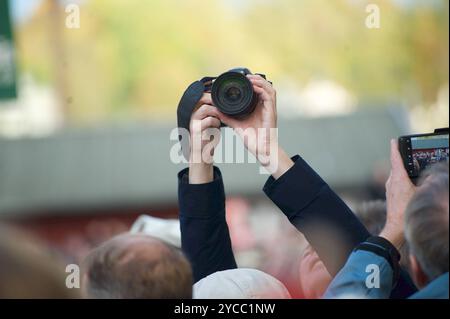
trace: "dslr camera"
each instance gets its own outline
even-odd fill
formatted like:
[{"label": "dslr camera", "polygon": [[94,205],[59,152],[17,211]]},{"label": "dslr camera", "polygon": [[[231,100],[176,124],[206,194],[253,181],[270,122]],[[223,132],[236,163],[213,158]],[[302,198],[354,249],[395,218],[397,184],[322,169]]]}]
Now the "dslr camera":
[{"label": "dslr camera", "polygon": [[[183,139],[183,134],[189,130],[191,116],[202,96],[206,92],[211,93],[213,104],[224,114],[238,118],[244,118],[254,111],[259,99],[258,95],[254,92],[252,83],[246,76],[252,74],[250,70],[246,68],[235,68],[224,73],[217,77],[205,77],[200,80],[193,82],[186,90],[180,100],[177,110],[177,119],[179,135],[178,137],[181,143],[183,154],[188,159],[189,144],[187,139]],[[265,75],[256,73],[256,74],[266,79]]]}]

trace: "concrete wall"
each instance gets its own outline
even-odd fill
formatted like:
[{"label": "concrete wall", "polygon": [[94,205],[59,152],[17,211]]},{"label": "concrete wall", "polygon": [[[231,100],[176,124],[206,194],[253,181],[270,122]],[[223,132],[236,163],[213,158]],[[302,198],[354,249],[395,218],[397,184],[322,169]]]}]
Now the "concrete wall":
[{"label": "concrete wall", "polygon": [[[177,194],[177,172],[186,165],[174,165],[169,158],[169,152],[175,142],[169,140],[170,126],[140,125],[84,130],[68,130],[47,138],[10,140],[0,139],[0,214],[32,214],[42,209],[55,210],[110,207],[114,206],[175,204]],[[390,138],[407,133],[405,110],[392,108],[360,111],[348,116],[312,119],[279,120],[281,143],[290,154],[300,154],[334,187],[359,187],[366,183],[376,162],[388,159]],[[259,170],[257,164],[221,164],[228,194],[259,195],[266,176],[258,174]]]}]

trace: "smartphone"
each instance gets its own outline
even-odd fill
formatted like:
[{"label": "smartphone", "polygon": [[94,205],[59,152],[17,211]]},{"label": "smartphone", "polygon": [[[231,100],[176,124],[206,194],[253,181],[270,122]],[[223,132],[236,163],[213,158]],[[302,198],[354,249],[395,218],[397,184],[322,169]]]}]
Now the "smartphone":
[{"label": "smartphone", "polygon": [[441,129],[436,129],[434,133],[403,136],[399,137],[399,149],[406,169],[411,179],[416,180],[420,175],[422,171],[426,169],[431,165],[440,162],[449,163],[449,128],[443,128]]}]

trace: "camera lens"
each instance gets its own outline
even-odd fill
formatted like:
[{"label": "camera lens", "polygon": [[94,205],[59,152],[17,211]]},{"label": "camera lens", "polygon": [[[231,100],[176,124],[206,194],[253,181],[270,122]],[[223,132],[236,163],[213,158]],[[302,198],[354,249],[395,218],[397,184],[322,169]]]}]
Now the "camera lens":
[{"label": "camera lens", "polygon": [[233,102],[239,101],[242,95],[241,90],[237,87],[230,87],[225,93],[225,98],[230,101]]},{"label": "camera lens", "polygon": [[222,112],[228,115],[239,116],[247,115],[253,111],[256,104],[256,95],[253,90],[253,87],[251,83],[244,74],[237,72],[231,71],[223,74],[217,78],[213,84],[211,92],[214,105]]}]

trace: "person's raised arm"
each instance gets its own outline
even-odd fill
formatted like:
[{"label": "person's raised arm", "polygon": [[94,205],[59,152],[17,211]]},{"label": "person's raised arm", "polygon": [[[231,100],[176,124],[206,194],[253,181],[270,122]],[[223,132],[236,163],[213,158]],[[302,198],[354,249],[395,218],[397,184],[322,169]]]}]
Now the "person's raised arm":
[{"label": "person's raised arm", "polygon": [[236,118],[220,113],[220,118],[223,123],[232,128],[242,140],[247,150],[255,156],[262,166],[266,168],[276,180],[280,177],[294,165],[294,162],[278,144],[277,125],[276,92],[272,85],[267,81],[258,75],[249,75],[247,76],[253,85],[254,92],[258,95],[259,101],[253,112],[245,118]]},{"label": "person's raised arm", "polygon": [[[303,234],[322,260],[330,274],[334,276],[344,265],[352,251],[356,246],[367,239],[371,235],[351,210],[327,184],[299,155],[290,159],[284,150],[279,146],[277,132],[276,92],[270,83],[259,76],[248,76],[259,98],[259,102],[254,112],[245,119],[237,119],[221,114],[219,119],[233,129],[242,138],[245,146],[272,175],[264,186],[264,192],[280,209],[294,226]],[[405,297],[414,292],[416,288],[408,283],[397,295],[401,297]],[[252,129],[254,134],[249,134],[249,129]]]},{"label": "person's raised arm", "polygon": [[398,147],[398,143],[394,138],[391,142],[391,170],[390,175],[386,183],[387,220],[385,226],[379,236],[388,240],[399,250],[403,245],[405,240],[404,235],[404,217],[407,206],[409,202],[416,192],[417,188],[411,181],[405,168]]},{"label": "person's raised arm", "polygon": [[179,202],[182,249],[190,261],[193,269],[194,283],[217,271],[236,268],[236,263],[233,255],[229,233],[225,218],[225,195],[223,183],[220,171],[213,166],[213,157],[214,147],[218,144],[220,137],[220,124],[216,107],[212,106],[210,94],[204,94],[192,116],[190,128],[190,153],[189,168],[182,171],[178,174],[179,181],[178,198]]},{"label": "person's raised arm", "polygon": [[288,218],[293,225],[303,234],[321,258],[331,275],[335,275],[344,264],[351,251],[356,245],[371,235],[346,205],[328,186],[303,159],[298,156],[291,159],[278,144],[276,100],[276,91],[270,83],[258,75],[249,75],[248,79],[252,82],[254,91],[258,94],[259,100],[254,112],[244,119],[238,119],[221,114],[220,120],[234,129],[237,135],[241,137],[245,146],[272,175],[264,186],[264,191]]},{"label": "person's raised arm", "polygon": [[[411,199],[417,191],[417,187],[412,183],[404,167],[396,140],[391,140],[391,172],[386,187],[387,216],[385,225],[379,236],[372,237],[359,245],[349,258],[345,265],[332,281],[325,294],[325,298],[341,298],[352,294],[356,297],[379,299],[385,299],[389,297],[393,288],[406,284],[405,279],[408,279],[400,268],[399,262],[400,258],[408,258],[408,256],[400,256],[399,251],[404,243],[404,217],[406,209]],[[372,276],[368,273],[375,271],[376,276]]]}]

